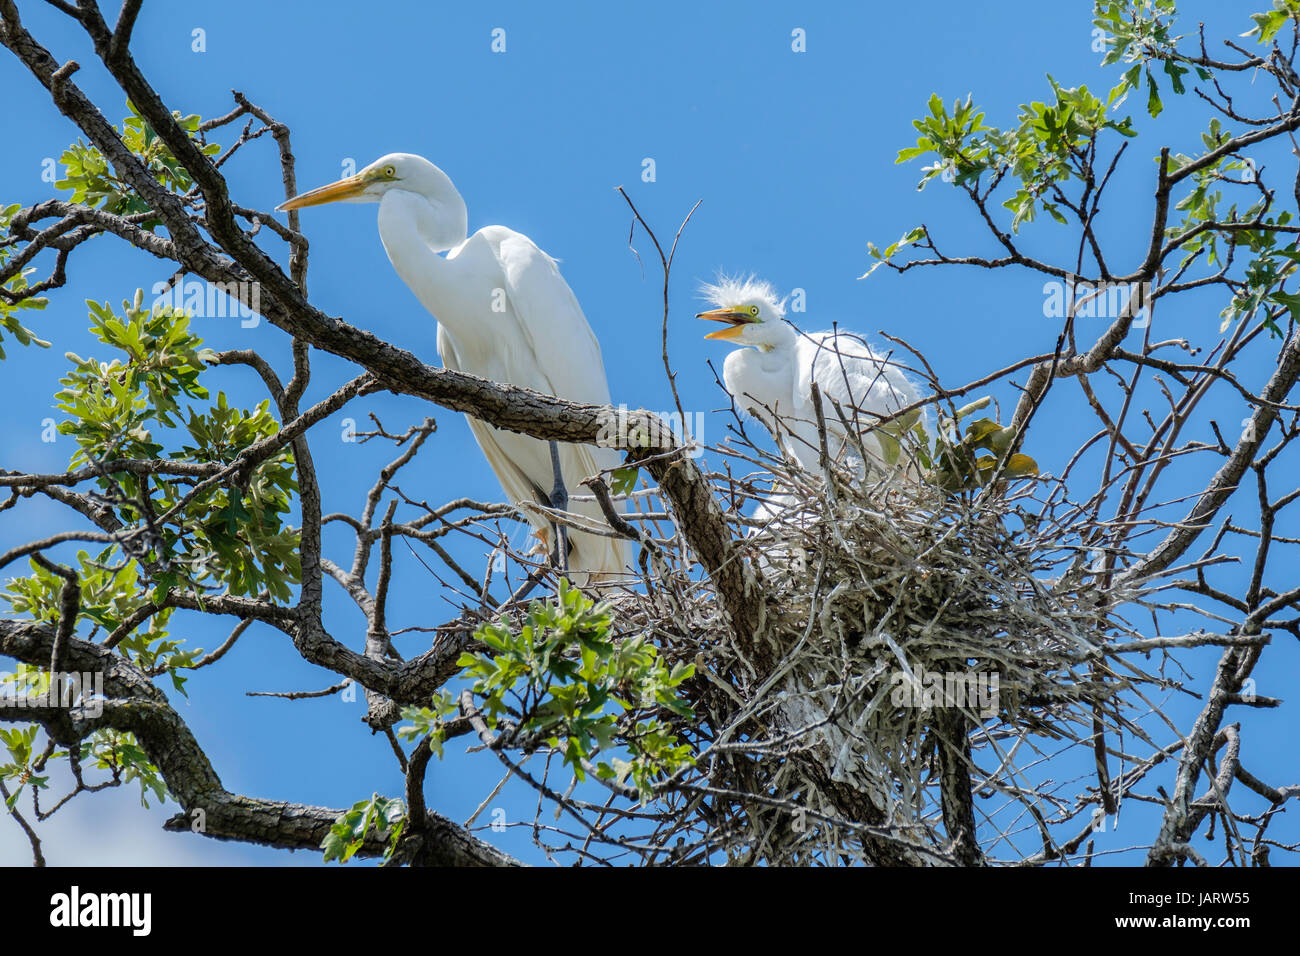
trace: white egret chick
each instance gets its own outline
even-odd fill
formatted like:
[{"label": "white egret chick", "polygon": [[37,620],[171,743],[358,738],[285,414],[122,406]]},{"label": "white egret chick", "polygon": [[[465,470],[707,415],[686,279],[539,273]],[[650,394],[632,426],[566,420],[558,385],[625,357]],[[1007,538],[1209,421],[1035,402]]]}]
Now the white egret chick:
[{"label": "white egret chick", "polygon": [[[875,429],[879,422],[918,400],[917,390],[900,367],[849,332],[801,332],[785,321],[785,305],[768,282],[754,278],[725,278],[702,287],[702,296],[716,307],[697,316],[726,324],[706,337],[740,346],[726,356],[723,379],[738,408],[760,420],[805,470],[820,474],[821,444],[812,387],[816,382],[821,398],[828,457],[861,464],[862,472],[919,479],[919,470],[907,452],[907,445]],[[876,792],[871,777],[855,770],[862,758],[860,729],[846,725],[840,674],[829,668],[825,674],[798,673],[787,679],[775,715],[777,727],[792,734],[811,729],[803,742],[825,757],[833,778],[870,794],[873,803],[894,815],[897,796]],[[760,568],[784,568],[806,559],[801,528],[818,519],[817,504],[778,483],[750,516],[760,525],[749,532],[766,540],[755,561]],[[834,407],[838,402],[855,435],[851,435]],[[840,716],[827,720],[838,706]],[[891,445],[897,456],[885,452]]]},{"label": "white egret chick", "polygon": [[821,446],[811,384],[818,384],[830,459],[859,458],[858,446],[834,408],[838,402],[873,466],[882,467],[894,456],[886,454],[881,440],[897,448],[892,438],[873,433],[876,423],[918,400],[916,389],[899,366],[871,349],[857,336],[842,331],[801,333],[784,320],[785,306],[770,284],[756,278],[720,278],[716,284],[704,284],[701,295],[716,307],[696,317],[726,323],[726,327],[705,336],[739,345],[725,360],[723,381],[741,410],[759,419],[806,470],[819,470]]},{"label": "white egret chick", "polygon": [[[501,383],[507,383],[581,403],[610,404],[610,394],[598,341],[555,261],[524,235],[502,226],[487,226],[469,236],[466,204],[450,179],[439,167],[417,154],[393,153],[378,159],[353,176],[297,196],[278,207],[287,210],[337,201],[377,203],[379,235],[394,269],[437,322],[437,349],[445,367]],[[539,440],[467,417],[471,430],[507,496],[522,509],[548,550],[553,545],[551,521],[530,505],[569,510],[568,489],[605,468],[618,467],[622,459],[614,449]],[[555,549],[560,564],[578,585],[611,578],[626,570],[626,551],[622,539],[561,528]],[[573,502],[573,511],[602,526],[606,525],[595,501]]]}]

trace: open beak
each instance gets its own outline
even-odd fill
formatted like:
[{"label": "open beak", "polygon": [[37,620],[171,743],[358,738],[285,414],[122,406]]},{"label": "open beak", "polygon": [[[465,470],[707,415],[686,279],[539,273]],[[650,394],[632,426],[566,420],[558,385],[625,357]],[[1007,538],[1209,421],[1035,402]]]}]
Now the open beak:
[{"label": "open beak", "polygon": [[319,188],[314,189],[290,199],[276,207],[277,211],[288,211],[310,206],[351,199],[361,194],[368,184],[359,174]]},{"label": "open beak", "polygon": [[742,333],[745,325],[753,319],[748,313],[732,309],[720,308],[703,312],[697,314],[697,318],[728,323],[728,327],[707,334],[704,338],[709,339],[729,340],[739,337]]}]

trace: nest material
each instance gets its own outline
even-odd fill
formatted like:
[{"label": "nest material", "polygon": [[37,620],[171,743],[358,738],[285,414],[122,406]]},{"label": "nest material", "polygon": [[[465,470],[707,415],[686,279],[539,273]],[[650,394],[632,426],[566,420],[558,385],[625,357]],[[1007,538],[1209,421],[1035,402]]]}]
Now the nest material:
[{"label": "nest material", "polygon": [[[1026,528],[1006,492],[952,495],[896,475],[860,481],[847,474],[814,475],[780,463],[774,467],[776,493],[765,496],[751,520],[745,546],[767,594],[766,622],[757,647],[736,647],[711,590],[679,567],[650,592],[620,601],[623,624],[654,629],[670,654],[697,662],[696,709],[707,717],[699,743],[709,787],[731,815],[732,855],[745,862],[795,863],[854,858],[876,862],[943,863],[948,846],[935,793],[937,725],[944,704],[963,716],[982,764],[999,766],[1005,753],[998,742],[1033,734],[1079,741],[1091,734],[1094,718],[1128,727],[1118,697],[1128,685],[1097,665],[1114,626],[1073,561],[1066,528]],[[789,822],[793,806],[807,812],[805,820]],[[721,794],[754,794],[728,801]]]}]

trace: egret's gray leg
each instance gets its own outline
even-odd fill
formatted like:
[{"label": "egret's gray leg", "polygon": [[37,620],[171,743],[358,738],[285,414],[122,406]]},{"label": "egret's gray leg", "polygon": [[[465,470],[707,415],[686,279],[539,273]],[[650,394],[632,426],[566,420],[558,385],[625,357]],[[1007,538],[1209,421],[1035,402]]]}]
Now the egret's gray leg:
[{"label": "egret's gray leg", "polygon": [[[568,511],[569,497],[564,483],[557,441],[551,440],[549,444],[554,480],[554,485],[550,495],[549,504],[555,510]],[[556,566],[563,575],[568,573],[568,547],[567,528],[559,524],[554,524],[556,543]]]}]

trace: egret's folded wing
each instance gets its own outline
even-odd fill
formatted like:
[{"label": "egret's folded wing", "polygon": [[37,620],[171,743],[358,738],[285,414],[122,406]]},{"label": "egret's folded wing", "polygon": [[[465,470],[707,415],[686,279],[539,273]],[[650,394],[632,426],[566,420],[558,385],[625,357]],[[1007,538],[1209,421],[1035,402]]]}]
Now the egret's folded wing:
[{"label": "egret's folded wing", "polygon": [[609,404],[610,394],[599,344],[574,294],[560,273],[555,261],[525,236],[502,227],[490,227],[483,231],[494,244],[506,278],[506,292],[540,372],[550,382],[552,394],[573,401],[597,404]]}]

